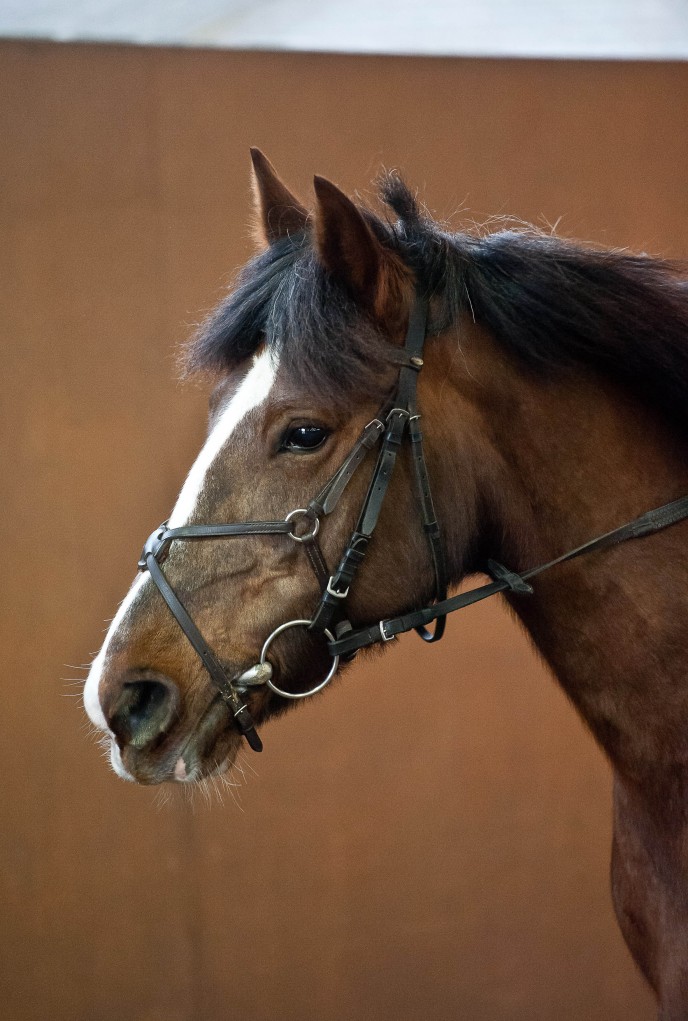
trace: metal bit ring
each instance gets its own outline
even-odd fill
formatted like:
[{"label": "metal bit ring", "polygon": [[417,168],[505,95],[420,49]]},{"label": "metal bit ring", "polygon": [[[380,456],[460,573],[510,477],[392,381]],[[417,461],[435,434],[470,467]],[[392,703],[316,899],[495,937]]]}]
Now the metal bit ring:
[{"label": "metal bit ring", "polygon": [[[322,690],[331,681],[337,670],[339,663],[339,656],[333,656],[332,664],[324,680],[308,691],[297,693],[290,692],[280,689],[273,681],[271,677],[266,679],[267,686],[275,693],[285,698],[295,700],[302,699],[313,695]],[[273,640],[284,631],[297,626],[309,627],[312,621],[305,619],[296,619],[285,623],[276,628],[266,640],[260,654],[259,665],[265,664],[268,649]],[[334,642],[334,635],[326,628],[323,633],[327,639]]]}]

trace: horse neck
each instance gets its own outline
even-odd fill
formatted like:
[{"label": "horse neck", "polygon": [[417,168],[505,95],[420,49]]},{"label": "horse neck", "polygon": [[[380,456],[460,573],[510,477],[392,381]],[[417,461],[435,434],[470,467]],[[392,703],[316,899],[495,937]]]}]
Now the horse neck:
[{"label": "horse neck", "polygon": [[[476,520],[483,552],[519,571],[548,560],[651,509],[688,493],[688,452],[659,417],[613,385],[583,372],[563,378],[538,377],[526,371],[490,338],[471,326],[462,340],[460,359],[456,357],[456,339],[445,338],[444,376],[454,391],[456,411],[453,476],[465,472],[465,445],[474,446],[481,473],[476,485]],[[644,539],[632,541],[553,569],[537,579],[533,597],[513,597],[512,604],[537,646],[618,770],[627,777],[639,777],[663,767],[688,766],[688,686],[684,674],[688,655],[688,577],[684,550],[688,524],[683,523]],[[445,504],[441,509],[446,521],[452,510]]]}]

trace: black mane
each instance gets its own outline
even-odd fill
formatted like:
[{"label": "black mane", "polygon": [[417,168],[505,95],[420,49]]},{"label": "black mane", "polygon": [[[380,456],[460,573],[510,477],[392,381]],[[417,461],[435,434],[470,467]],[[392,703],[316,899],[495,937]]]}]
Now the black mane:
[{"label": "black mane", "polygon": [[[674,263],[622,251],[594,249],[529,228],[486,234],[448,233],[420,209],[408,188],[395,176],[386,177],[380,187],[381,198],[399,218],[393,223],[367,211],[366,217],[379,239],[413,269],[422,290],[433,299],[430,333],[442,332],[465,311],[529,366],[550,375],[585,365],[621,383],[658,409],[684,431],[688,426],[688,282]],[[263,343],[277,349],[291,371],[337,401],[353,390],[360,394],[375,394],[392,353],[390,345],[347,293],[321,268],[307,232],[277,242],[245,265],[234,290],[202,324],[189,350],[190,368],[228,368],[246,359]]]},{"label": "black mane", "polygon": [[364,316],[355,302],[321,266],[307,234],[302,233],[278,241],[247,263],[239,275],[235,287],[201,325],[188,351],[189,369],[227,369],[241,363],[264,344],[279,352],[281,361],[297,379],[308,380],[313,387],[336,402],[345,400],[352,390],[371,395],[377,392],[381,374],[390,362],[391,348],[371,320]]}]

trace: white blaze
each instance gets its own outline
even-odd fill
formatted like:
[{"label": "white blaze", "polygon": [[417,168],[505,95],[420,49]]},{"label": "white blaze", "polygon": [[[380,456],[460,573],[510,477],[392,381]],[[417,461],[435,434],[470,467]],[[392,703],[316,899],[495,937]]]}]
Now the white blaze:
[{"label": "white blaze", "polygon": [[191,469],[183,486],[169,520],[169,528],[179,527],[187,523],[197,503],[204,486],[204,481],[208,470],[236,427],[240,423],[247,413],[264,401],[270,392],[276,374],[276,365],[268,350],[264,350],[259,356],[255,357],[251,368],[216,424]]},{"label": "white blaze", "polygon": [[98,691],[99,684],[109,644],[147,579],[146,575],[139,575],[134,582],[121,604],[109,627],[104,643],[91,665],[84,689],[84,706],[88,715],[93,723],[101,729],[107,730],[107,726],[100,702]]},{"label": "white blaze", "polygon": [[[178,527],[188,523],[203,491],[208,471],[238,425],[248,412],[265,401],[272,387],[277,369],[277,363],[265,349],[261,354],[255,357],[251,368],[218,420],[191,468],[169,519],[169,527]],[[108,730],[100,702],[99,686],[106,660],[109,645],[137,598],[144,585],[151,583],[148,573],[138,576],[122,603],[108,630],[103,646],[93,662],[84,688],[84,703],[88,716],[99,729]],[[112,763],[119,775],[128,777],[117,756],[113,754]]]}]

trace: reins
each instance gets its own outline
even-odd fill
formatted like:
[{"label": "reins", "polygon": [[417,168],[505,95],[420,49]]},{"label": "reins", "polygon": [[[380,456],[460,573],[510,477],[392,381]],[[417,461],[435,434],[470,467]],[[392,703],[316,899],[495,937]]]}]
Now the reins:
[{"label": "reins", "polygon": [[[517,574],[492,559],[487,566],[492,582],[448,598],[445,558],[426,465],[416,393],[426,334],[427,303],[416,295],[409,319],[404,347],[400,353],[398,384],[392,401],[364,429],[335,474],[306,508],[293,509],[283,521],[264,521],[211,525],[190,525],[169,529],[165,521],[146,541],[138,566],[143,571],[147,570],[165,602],[201,660],[251,748],[260,752],[263,746],[243,696],[249,688],[266,685],[280,697],[294,699],[309,697],[326,686],[335,674],[341,658],[352,658],[359,650],[414,629],[427,643],[440,640],[444,632],[447,614],[504,591],[524,596],[533,592],[530,580],[555,566],[631,539],[655,533],[688,517],[688,496],[653,510],[550,561]],[[301,545],[321,588],[321,596],[311,618],[288,621],[276,628],[263,643],[258,664],[230,678],[160,568],[172,542],[280,534]],[[435,577],[435,603],[419,610],[354,629],[345,614],[348,596],[374,533],[400,451],[407,435],[410,442],[415,486]],[[289,692],[277,686],[267,654],[274,639],[292,627],[302,627],[325,638],[332,662],[325,679],[305,692]],[[329,572],[317,538],[321,519],[331,514],[360,465],[379,443],[378,456],[355,527],[334,573]],[[426,627],[435,624],[433,633]]]},{"label": "reins", "polygon": [[684,497],[653,510],[548,562],[518,573],[513,572],[494,560],[488,560],[487,571],[494,581],[438,602],[431,606],[398,617],[382,620],[377,624],[356,630],[327,645],[330,653],[341,657],[381,641],[388,641],[400,634],[416,629],[450,613],[502,592],[510,591],[518,595],[528,595],[534,592],[529,580],[552,568],[586,554],[602,550],[631,539],[639,538],[659,531],[688,517],[688,497]]}]

